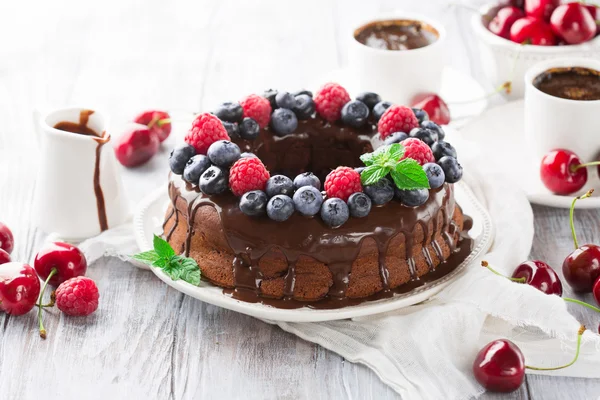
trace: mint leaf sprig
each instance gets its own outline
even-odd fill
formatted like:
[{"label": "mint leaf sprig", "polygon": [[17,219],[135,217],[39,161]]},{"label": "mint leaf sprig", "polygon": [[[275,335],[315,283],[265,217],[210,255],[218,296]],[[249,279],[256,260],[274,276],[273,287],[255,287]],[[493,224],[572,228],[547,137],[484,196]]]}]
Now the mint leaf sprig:
[{"label": "mint leaf sprig", "polygon": [[182,280],[196,286],[200,284],[201,271],[197,263],[193,258],[185,257],[177,255],[169,243],[155,234],[153,241],[154,249],[136,254],[130,257],[136,260],[151,266],[161,268],[172,280]]},{"label": "mint leaf sprig", "polygon": [[397,188],[403,190],[428,189],[430,188],[427,177],[421,165],[415,160],[408,158],[401,160],[404,155],[404,146],[398,142],[387,146],[383,146],[371,153],[363,154],[360,158],[366,167],[361,174],[361,181],[363,185],[371,185],[376,183],[385,177],[389,174]]}]

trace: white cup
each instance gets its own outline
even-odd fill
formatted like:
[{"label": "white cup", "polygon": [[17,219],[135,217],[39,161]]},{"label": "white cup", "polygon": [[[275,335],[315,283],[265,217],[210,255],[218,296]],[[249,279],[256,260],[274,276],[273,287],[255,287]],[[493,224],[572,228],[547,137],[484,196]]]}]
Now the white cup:
[{"label": "white cup", "polygon": [[[349,34],[349,67],[358,91],[365,91],[376,92],[385,100],[396,104],[409,105],[416,95],[424,93],[439,93],[442,81],[442,73],[444,66],[443,47],[446,40],[446,32],[443,25],[422,15],[405,12],[395,12],[368,19],[355,26]],[[387,20],[411,20],[418,21],[430,26],[437,31],[438,37],[436,41],[424,47],[406,50],[388,50],[369,47],[356,40],[355,32],[368,23]]]},{"label": "white cup", "polygon": [[600,100],[574,100],[557,97],[547,94],[535,87],[533,83],[534,79],[542,73],[552,68],[581,67],[600,71],[600,61],[586,58],[567,58],[561,59],[548,60],[534,65],[525,73],[525,133],[529,147],[539,159],[553,149],[561,148],[573,151],[585,162],[593,161],[600,150]]},{"label": "white cup", "polygon": [[129,209],[119,174],[113,149],[110,145],[110,136],[107,132],[107,120],[102,113],[95,111],[90,116],[86,125],[100,135],[100,137],[74,133],[54,128],[57,123],[62,122],[79,123],[82,114],[87,109],[75,107],[55,110],[44,114],[38,111],[34,111],[34,120],[41,145],[41,162],[36,185],[34,204],[35,221],[40,229],[48,233],[55,233],[65,240],[77,241],[94,236],[109,228],[122,224],[129,216]]}]

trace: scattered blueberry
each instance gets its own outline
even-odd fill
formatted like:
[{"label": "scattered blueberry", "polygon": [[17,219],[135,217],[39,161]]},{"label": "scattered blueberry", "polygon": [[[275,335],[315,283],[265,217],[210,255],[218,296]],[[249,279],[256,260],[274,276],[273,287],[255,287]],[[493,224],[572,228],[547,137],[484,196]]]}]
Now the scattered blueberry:
[{"label": "scattered blueberry", "polygon": [[455,183],[459,181],[462,177],[463,173],[463,168],[458,162],[456,158],[448,156],[443,156],[438,162],[444,172],[445,176],[446,182],[451,183]]},{"label": "scattered blueberry", "polygon": [[170,155],[169,162],[170,168],[172,172],[178,175],[182,175],[188,161],[196,154],[195,148],[191,145],[186,143],[177,146],[173,149]]},{"label": "scattered blueberry", "polygon": [[225,102],[218,106],[214,113],[220,120],[230,122],[241,122],[243,114],[243,110],[240,104],[236,102]]},{"label": "scattered blueberry", "polygon": [[348,206],[342,199],[336,198],[329,198],[323,202],[320,213],[321,217],[326,224],[332,228],[336,228],[344,224],[348,220],[349,216],[349,210]]},{"label": "scattered blueberry", "polygon": [[372,110],[376,104],[382,101],[381,97],[377,94],[372,92],[364,92],[357,95],[356,99],[366,104],[370,111],[371,110]]},{"label": "scattered blueberry", "polygon": [[270,102],[272,110],[275,110],[277,107],[276,101],[275,99],[278,92],[277,90],[272,89],[268,89],[263,93],[263,97],[267,99]]},{"label": "scattered blueberry", "polygon": [[291,196],[294,190],[294,186],[292,180],[288,177],[284,175],[275,175],[270,177],[266,185],[266,194],[270,197],[280,194]]},{"label": "scattered blueberry", "polygon": [[278,136],[284,136],[291,133],[296,129],[298,125],[298,121],[296,115],[291,110],[287,109],[283,109],[279,108],[281,109],[277,109],[272,113],[270,122],[273,129]]},{"label": "scattered blueberry", "polygon": [[294,212],[294,205],[293,201],[289,196],[280,194],[271,198],[267,204],[267,213],[270,219],[280,222],[287,220]]},{"label": "scattered blueberry", "polygon": [[233,122],[222,121],[222,123],[231,139],[240,138],[240,130],[238,124]]},{"label": "scattered blueberry", "polygon": [[315,110],[315,104],[312,98],[306,94],[300,94],[295,97],[295,104],[292,110],[293,110],[297,117],[297,118],[301,120],[308,119],[314,114]]},{"label": "scattered blueberry", "polygon": [[438,141],[432,145],[432,151],[434,156],[436,160],[438,160],[445,156],[449,156],[457,159],[457,153],[453,146],[449,143],[444,141]]},{"label": "scattered blueberry", "polygon": [[374,106],[372,112],[373,110],[373,115],[376,121],[380,121],[379,120],[383,114],[392,104],[391,102],[385,101],[381,101]]},{"label": "scattered blueberry", "polygon": [[424,110],[417,108],[412,108],[412,109],[420,124],[424,121],[429,120],[429,116],[427,112]]},{"label": "scattered blueberry", "polygon": [[409,137],[406,133],[398,131],[391,134],[387,137],[385,138],[384,143],[386,145],[394,144],[395,143],[399,143],[403,141]]},{"label": "scattered blueberry", "polygon": [[293,198],[294,205],[296,210],[301,214],[305,216],[311,216],[315,215],[320,211],[323,201],[323,197],[320,191],[316,188],[312,186],[303,186],[294,193]]},{"label": "scattered blueberry", "polygon": [[248,152],[243,152],[240,156],[240,158],[246,158],[253,157],[257,157],[254,153]]},{"label": "scattered blueberry", "polygon": [[201,176],[199,181],[199,185],[200,189],[204,194],[209,195],[219,194],[225,191],[228,187],[228,174],[222,169],[217,166],[213,165],[206,170]]},{"label": "scattered blueberry", "polygon": [[246,116],[239,125],[239,136],[243,139],[249,140],[253,140],[257,138],[260,132],[260,127],[258,123],[253,119]]},{"label": "scattered blueberry", "polygon": [[421,127],[435,132],[438,136],[438,140],[444,140],[445,136],[445,133],[441,127],[437,124],[432,121],[428,120],[426,120],[420,123]]},{"label": "scattered blueberry", "polygon": [[369,196],[362,192],[352,193],[347,202],[348,206],[350,215],[358,218],[367,216],[371,210],[372,202]]},{"label": "scattered blueberry", "polygon": [[440,187],[444,184],[445,180],[445,176],[444,172],[441,167],[437,164],[433,163],[426,163],[423,168],[427,176],[429,182],[430,188],[435,189]]},{"label": "scattered blueberry", "polygon": [[246,215],[251,216],[256,216],[264,214],[266,210],[266,206],[268,201],[266,194],[262,191],[258,190],[255,190],[244,193],[240,199],[239,207],[242,212]]},{"label": "scattered blueberry", "polygon": [[363,188],[364,192],[371,198],[372,202],[376,205],[383,205],[389,202],[394,196],[394,188],[390,180],[386,178],[383,178],[374,184],[370,185],[365,185]]},{"label": "scattered blueberry", "polygon": [[428,200],[429,196],[429,190],[425,189],[408,190],[404,190],[396,189],[395,192],[396,196],[400,201],[404,205],[408,207],[417,207],[424,204]]},{"label": "scattered blueberry", "polygon": [[366,167],[358,167],[353,169],[355,170],[355,171],[360,174],[363,172]]},{"label": "scattered blueberry", "polygon": [[417,127],[412,129],[409,135],[411,137],[416,138],[424,142],[429,146],[431,147],[435,142],[437,138],[437,133],[434,132],[423,128]]},{"label": "scattered blueberry", "polygon": [[312,98],[313,97],[313,93],[311,91],[304,89],[297,91],[292,94],[297,97],[297,96],[302,95],[306,95]]},{"label": "scattered blueberry", "polygon": [[369,113],[369,109],[366,104],[358,100],[354,100],[349,102],[344,105],[341,111],[341,117],[343,122],[348,125],[353,127],[358,128],[366,124]]},{"label": "scattered blueberry", "polygon": [[305,186],[310,186],[314,187],[320,191],[321,185],[320,179],[316,175],[311,172],[306,172],[300,174],[295,177],[293,182],[295,189],[298,189]]},{"label": "scattered blueberry", "polygon": [[240,158],[241,152],[239,146],[234,143],[230,141],[224,140],[219,140],[210,145],[207,152],[208,157],[212,163],[220,167],[226,168],[232,165],[236,161]]},{"label": "scattered blueberry", "polygon": [[295,105],[296,103],[295,98],[292,94],[288,92],[282,91],[283,92],[278,92],[275,98],[276,103],[279,108],[281,108],[292,109]]},{"label": "scattered blueberry", "polygon": [[195,185],[198,185],[201,176],[211,165],[210,161],[208,157],[204,155],[196,155],[189,159],[189,160],[183,171],[183,179],[186,181]]}]

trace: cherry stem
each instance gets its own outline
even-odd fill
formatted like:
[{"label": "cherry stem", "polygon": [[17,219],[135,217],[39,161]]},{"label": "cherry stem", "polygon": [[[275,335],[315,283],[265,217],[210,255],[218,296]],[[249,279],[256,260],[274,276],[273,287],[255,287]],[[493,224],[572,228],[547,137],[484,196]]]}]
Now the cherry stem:
[{"label": "cherry stem", "polygon": [[526,283],[526,279],[525,277],[517,278],[508,277],[497,271],[492,268],[487,261],[482,261],[481,263],[482,267],[484,267],[491,271],[493,273],[497,275],[517,283]]},{"label": "cherry stem", "polygon": [[171,119],[169,118],[160,119],[155,117],[149,122],[148,127],[149,129],[153,127],[155,125],[159,125],[157,126],[161,127],[166,124],[171,123]]},{"label": "cherry stem", "polygon": [[591,189],[583,195],[574,198],[570,209],[570,225],[573,238],[574,242],[575,249],[579,248],[578,242],[574,225],[574,212],[576,201],[590,197],[594,191],[594,189]]},{"label": "cherry stem", "polygon": [[[45,292],[49,280],[59,271],[55,268],[53,268],[48,276],[45,281],[41,291],[40,296],[38,300],[38,315],[39,331],[41,339],[46,339],[46,331],[43,325],[42,311],[43,307],[45,307],[42,303],[43,296]],[[50,302],[53,303],[53,301]]]},{"label": "cherry stem", "polygon": [[592,305],[576,299],[568,298],[563,298],[564,301],[573,303],[581,305],[595,311],[600,313],[600,308],[596,307]]},{"label": "cherry stem", "polygon": [[591,166],[596,166],[600,165],[600,161],[592,161],[594,162],[585,163],[577,165],[575,165],[571,167],[571,171],[574,172],[578,170],[578,169],[585,168]]},{"label": "cherry stem", "polygon": [[531,370],[542,371],[550,371],[562,369],[572,366],[578,359],[580,352],[582,336],[586,329],[582,324],[578,332],[576,352],[574,359],[569,363],[565,365],[557,367],[544,368],[528,366],[524,367]]}]

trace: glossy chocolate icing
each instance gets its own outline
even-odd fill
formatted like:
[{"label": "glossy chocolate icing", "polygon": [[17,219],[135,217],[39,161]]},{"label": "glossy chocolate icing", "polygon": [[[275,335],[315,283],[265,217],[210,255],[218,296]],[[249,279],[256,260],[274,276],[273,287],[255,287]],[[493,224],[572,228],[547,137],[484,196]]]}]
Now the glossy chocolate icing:
[{"label": "glossy chocolate icing", "polygon": [[422,22],[413,20],[388,20],[384,21],[374,21],[359,28],[355,31],[354,36],[357,41],[369,47],[387,50],[408,50],[421,48],[429,45],[438,39],[438,32],[432,27]]},{"label": "glossy chocolate icing", "polygon": [[533,81],[533,85],[541,91],[552,96],[566,99],[587,101],[592,100],[600,100],[600,71],[582,67],[568,67],[564,68],[553,68],[546,71],[537,76]]}]

